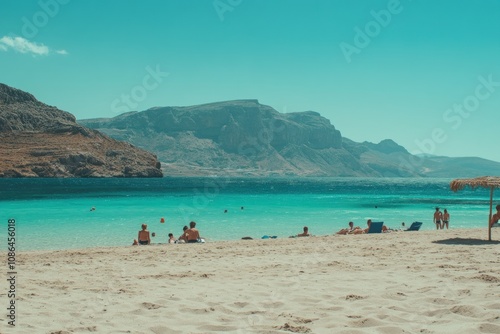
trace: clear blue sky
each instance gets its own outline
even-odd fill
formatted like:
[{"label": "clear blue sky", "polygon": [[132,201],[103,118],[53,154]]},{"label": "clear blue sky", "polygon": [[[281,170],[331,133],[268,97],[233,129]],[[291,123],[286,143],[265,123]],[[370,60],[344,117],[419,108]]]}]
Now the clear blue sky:
[{"label": "clear blue sky", "polygon": [[257,99],[281,112],[314,110],[326,117],[345,137],[358,141],[378,142],[389,137],[413,153],[422,152],[450,156],[477,156],[500,161],[500,11],[500,0],[404,0],[378,1],[358,0],[145,0],[141,1],[95,0],[0,1],[0,82],[30,92],[41,101],[72,113],[78,118],[112,117],[129,110],[143,110],[155,106],[181,106],[236,99]]}]

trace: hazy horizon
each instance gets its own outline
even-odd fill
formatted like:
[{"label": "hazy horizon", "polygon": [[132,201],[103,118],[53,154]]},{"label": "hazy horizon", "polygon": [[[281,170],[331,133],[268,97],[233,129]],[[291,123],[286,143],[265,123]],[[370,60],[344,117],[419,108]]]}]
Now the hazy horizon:
[{"label": "hazy horizon", "polygon": [[143,2],[60,0],[0,2],[0,82],[33,94],[38,100],[74,114],[77,119],[113,117],[124,112],[145,110],[157,106],[187,106],[232,100],[254,99],[281,112],[316,111],[329,120],[345,137],[358,142],[367,141],[376,143],[391,138],[410,152],[455,157],[474,156],[500,162],[500,151],[496,147],[498,133],[494,125],[500,100],[500,36],[500,1],[417,1],[405,0],[367,1],[202,0],[196,1],[148,0]]}]

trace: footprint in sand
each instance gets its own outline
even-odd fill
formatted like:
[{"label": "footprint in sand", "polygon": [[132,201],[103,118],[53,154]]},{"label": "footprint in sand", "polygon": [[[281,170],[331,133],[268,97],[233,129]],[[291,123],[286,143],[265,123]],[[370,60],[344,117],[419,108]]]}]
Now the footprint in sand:
[{"label": "footprint in sand", "polygon": [[248,305],[250,303],[244,302],[234,302],[234,305],[240,308],[242,308]]},{"label": "footprint in sand", "polygon": [[479,279],[488,283],[499,283],[500,281],[500,279],[496,277],[490,275],[484,274],[482,274],[478,276],[473,277],[476,279]]},{"label": "footprint in sand", "polygon": [[480,325],[479,329],[481,333],[494,333],[492,334],[500,333],[500,326],[492,324],[486,323]]},{"label": "footprint in sand", "polygon": [[365,318],[355,321],[353,321],[352,324],[353,327],[361,328],[372,327],[378,327],[383,325],[383,323],[375,319],[371,318]]},{"label": "footprint in sand", "polygon": [[287,323],[284,324],[284,325],[277,327],[276,326],[274,327],[280,330],[283,330],[295,333],[310,333],[311,331],[311,329],[307,327],[303,326],[294,326]]},{"label": "footprint in sand", "polygon": [[454,313],[463,316],[469,317],[478,318],[482,317],[483,313],[480,308],[470,305],[458,305],[453,307],[449,310]]},{"label": "footprint in sand", "polygon": [[155,304],[147,302],[143,302],[142,305],[146,308],[150,310],[153,309],[157,309],[161,307],[160,305]]},{"label": "footprint in sand", "polygon": [[361,296],[352,294],[345,296],[345,299],[348,300],[352,301],[357,300],[365,299],[366,297]]},{"label": "footprint in sand", "polygon": [[317,318],[315,319],[311,319],[299,317],[289,313],[282,313],[277,317],[283,317],[291,319],[293,322],[298,323],[310,323],[316,320],[318,320]]},{"label": "footprint in sand", "polygon": [[180,334],[183,332],[181,331],[176,331],[164,326],[157,326],[153,327],[150,327],[151,332],[152,332],[155,334]]}]

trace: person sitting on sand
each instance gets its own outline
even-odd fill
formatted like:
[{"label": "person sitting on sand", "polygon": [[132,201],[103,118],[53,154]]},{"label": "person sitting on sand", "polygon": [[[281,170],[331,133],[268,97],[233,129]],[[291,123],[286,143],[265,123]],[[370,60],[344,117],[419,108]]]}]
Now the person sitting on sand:
[{"label": "person sitting on sand", "polygon": [[192,221],[190,223],[190,228],[187,230],[186,230],[184,234],[186,242],[191,243],[199,242],[200,237],[198,229],[196,229],[196,222]]},{"label": "person sitting on sand", "polygon": [[368,233],[368,230],[370,230],[370,225],[372,224],[372,220],[370,219],[369,218],[366,222],[366,224],[368,227],[364,229],[361,229],[352,231],[352,234],[359,234]]},{"label": "person sitting on sand", "polygon": [[369,229],[370,229],[371,223],[372,222],[371,219],[368,219],[367,222],[367,228],[363,230],[363,233],[368,233]]},{"label": "person sitting on sand", "polygon": [[349,226],[350,227],[339,230],[336,234],[344,235],[352,233],[354,230],[361,229],[359,226],[354,227],[354,223],[352,221],[348,223]]},{"label": "person sitting on sand", "polygon": [[187,225],[186,227],[185,225],[183,228],[183,234],[181,234],[176,242],[177,243],[183,243],[187,241],[186,236],[185,238],[185,233],[188,229]]},{"label": "person sitting on sand", "polygon": [[169,238],[168,243],[175,243],[176,241],[176,240],[173,235],[174,234],[170,233],[168,234]]},{"label": "person sitting on sand", "polygon": [[303,237],[310,236],[310,234],[308,232],[308,228],[309,227],[305,226],[303,228],[303,233],[298,234],[297,237]]},{"label": "person sitting on sand", "polygon": [[138,243],[141,245],[149,245],[151,242],[150,237],[150,233],[147,229],[147,224],[142,224],[142,231],[141,229],[138,233]]},{"label": "person sitting on sand", "polygon": [[372,219],[368,219],[367,222],[367,226],[369,226],[365,229],[357,229],[352,231],[351,234],[360,234],[367,233],[370,227],[372,221],[370,220]]},{"label": "person sitting on sand", "polygon": [[133,245],[139,245],[137,239],[134,239],[132,246]]},{"label": "person sitting on sand", "polygon": [[[491,219],[490,226],[492,227],[499,222],[500,218],[500,204],[496,206],[497,213],[493,214]],[[497,224],[496,226],[498,226]]]}]

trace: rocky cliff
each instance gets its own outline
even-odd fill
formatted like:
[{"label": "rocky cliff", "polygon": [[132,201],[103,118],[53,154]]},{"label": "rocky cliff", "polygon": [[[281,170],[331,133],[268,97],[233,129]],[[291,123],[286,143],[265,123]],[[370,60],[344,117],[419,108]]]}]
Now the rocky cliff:
[{"label": "rocky cliff", "polygon": [[318,113],[312,111],[282,114],[268,106],[259,104],[257,100],[238,100],[185,107],[168,107],[154,108],[140,112],[131,112],[109,119],[98,119],[80,120],[79,123],[103,132],[116,139],[127,141],[155,153],[168,169],[167,175],[217,175],[226,174],[256,176],[275,175],[320,176],[416,176],[419,172],[400,165],[398,158],[409,153],[391,140],[378,144],[364,145],[342,138],[341,134],[329,121]]},{"label": "rocky cliff", "polygon": [[499,163],[477,158],[418,157],[412,155],[403,147],[388,138],[376,144],[368,142],[358,143],[342,137],[340,132],[327,119],[312,111],[282,114],[268,106],[260,104],[257,100],[238,100],[183,107],[159,107],[140,112],[131,112],[108,119],[93,119],[77,121],[83,125],[96,129],[114,138],[132,143],[157,154],[165,167],[165,174],[186,176],[203,175],[267,176],[271,175],[318,176],[411,177],[426,176],[437,177],[471,177],[483,175],[496,175],[500,169]]},{"label": "rocky cliff", "polygon": [[40,102],[30,94],[0,83],[0,177],[162,177],[160,163],[154,155],[128,143],[120,142],[96,131],[83,127],[75,122],[75,117],[71,114]]}]

